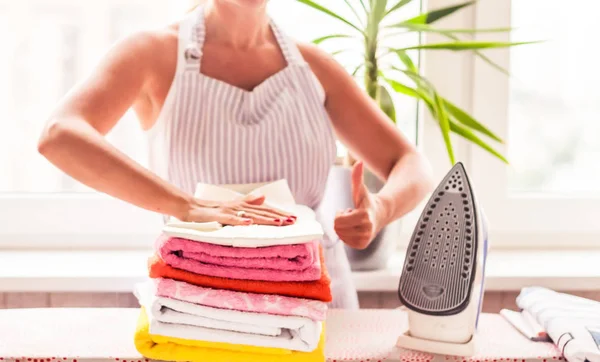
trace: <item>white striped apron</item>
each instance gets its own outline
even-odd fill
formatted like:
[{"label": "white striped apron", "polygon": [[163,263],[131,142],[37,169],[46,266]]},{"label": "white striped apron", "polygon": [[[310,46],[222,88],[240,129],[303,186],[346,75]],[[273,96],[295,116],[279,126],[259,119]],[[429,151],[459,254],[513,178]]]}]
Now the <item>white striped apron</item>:
[{"label": "white striped apron", "polygon": [[[204,10],[200,7],[185,18],[180,25],[177,70],[165,103],[156,124],[148,131],[150,169],[188,193],[193,193],[197,182],[216,184],[236,184],[259,183],[286,179],[298,203],[317,208],[323,196],[328,175],[336,154],[335,140],[328,115],[324,107],[325,92],[293,41],[271,21],[271,26],[287,63],[285,68],[266,79],[251,92],[202,74],[200,67],[205,33]],[[332,279],[332,291],[334,298],[330,307],[352,309],[358,308],[358,302],[343,244],[338,240],[325,239],[323,243],[327,267]]]}]

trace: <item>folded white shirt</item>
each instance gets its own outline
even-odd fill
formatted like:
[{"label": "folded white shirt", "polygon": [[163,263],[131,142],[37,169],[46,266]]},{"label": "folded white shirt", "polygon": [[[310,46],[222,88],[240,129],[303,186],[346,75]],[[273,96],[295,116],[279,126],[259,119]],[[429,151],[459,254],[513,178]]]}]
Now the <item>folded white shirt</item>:
[{"label": "folded white shirt", "polygon": [[316,213],[305,205],[296,205],[286,180],[282,180],[259,186],[255,184],[217,186],[198,183],[195,196],[204,200],[217,201],[229,201],[242,198],[249,194],[259,194],[265,196],[265,205],[291,213],[297,217],[296,222],[292,225],[282,227],[266,225],[232,226],[224,226],[217,222],[195,223],[183,222],[172,217],[163,228],[163,233],[168,236],[222,245],[238,247],[259,247],[305,243],[323,238],[323,228],[316,218]]},{"label": "folded white shirt", "polygon": [[141,305],[145,307],[148,315],[150,325],[149,330],[151,334],[184,339],[247,345],[261,347],[289,349],[295,351],[310,352],[316,349],[319,341],[322,327],[321,323],[307,318],[292,316],[283,316],[222,309],[209,307],[169,298],[159,297],[155,295],[154,283],[149,282],[136,285],[135,293]]},{"label": "folded white shirt", "polygon": [[553,341],[562,352],[566,360],[570,362],[600,362],[600,302],[595,301],[571,295],[560,293],[541,287],[532,287],[523,289],[517,299],[517,305],[523,310],[529,313],[546,331]]}]

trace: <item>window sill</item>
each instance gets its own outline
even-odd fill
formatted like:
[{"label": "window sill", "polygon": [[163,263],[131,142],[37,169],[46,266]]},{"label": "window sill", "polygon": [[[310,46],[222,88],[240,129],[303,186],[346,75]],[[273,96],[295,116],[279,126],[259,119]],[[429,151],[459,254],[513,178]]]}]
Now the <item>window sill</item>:
[{"label": "window sill", "polygon": [[[0,292],[130,292],[134,284],[147,279],[146,261],[151,252],[145,250],[131,251],[28,251],[0,251]],[[498,250],[491,253],[488,262],[486,289],[492,291],[519,291],[523,286],[537,285],[563,291],[579,291],[598,290],[600,286],[600,250],[554,251],[512,251]],[[373,292],[396,292],[404,256],[398,252],[392,258],[387,269],[378,271],[352,273],[358,291]]]}]

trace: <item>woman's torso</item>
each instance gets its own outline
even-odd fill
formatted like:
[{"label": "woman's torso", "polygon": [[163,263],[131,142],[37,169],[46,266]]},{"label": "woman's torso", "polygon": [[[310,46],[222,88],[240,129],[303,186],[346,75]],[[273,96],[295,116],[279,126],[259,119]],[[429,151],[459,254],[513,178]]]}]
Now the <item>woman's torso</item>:
[{"label": "woman's torso", "polygon": [[[203,61],[203,56],[212,50],[203,43],[206,35],[202,8],[192,13],[180,24],[177,51],[177,67],[157,120],[148,132],[151,169],[188,193],[193,193],[196,183],[227,184],[260,183],[286,179],[297,202],[315,208],[321,203],[329,171],[335,158],[335,141],[330,121],[324,106],[325,93],[318,80],[294,43],[273,23],[271,27],[277,43],[278,57],[258,72],[263,79],[246,78],[246,85],[233,84],[221,70],[231,68],[238,72],[248,66],[241,58],[219,67],[215,60]],[[331,242],[326,253],[326,262],[333,279],[334,306],[349,308],[358,307],[350,276],[350,270],[341,244]]]},{"label": "woman's torso", "polygon": [[[335,142],[329,119],[324,106],[324,91],[294,43],[282,33],[276,25],[272,25],[283,67],[266,70],[266,78],[252,89],[248,90],[211,75],[219,72],[211,61],[203,61],[205,32],[203,12],[200,8],[180,24],[177,69],[157,121],[148,132],[150,144],[150,167],[162,176],[187,192],[193,193],[197,182],[220,184],[258,183],[286,179],[298,202],[315,208],[321,200],[329,170],[335,158]],[[207,75],[204,69],[204,65],[215,70]],[[236,64],[223,64],[232,69]]]}]

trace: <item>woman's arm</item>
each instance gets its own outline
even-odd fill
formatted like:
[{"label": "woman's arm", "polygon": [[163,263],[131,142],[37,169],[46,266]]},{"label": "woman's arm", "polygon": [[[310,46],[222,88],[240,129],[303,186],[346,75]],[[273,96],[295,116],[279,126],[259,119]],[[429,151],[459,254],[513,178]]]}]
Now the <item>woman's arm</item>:
[{"label": "woman's arm", "polygon": [[[353,78],[330,56],[314,46],[301,46],[303,54],[324,87],[326,94],[326,107],[338,137],[357,158],[365,162],[366,166],[385,182],[384,187],[366,204],[375,204],[375,216],[374,234],[388,223],[405,215],[416,207],[433,187],[430,167],[427,161],[379,108],[357,84]],[[355,203],[360,203],[367,195],[363,195],[366,191],[357,182],[353,182]],[[359,180],[362,175],[362,166],[358,164],[353,176]],[[362,248],[367,246],[362,238],[356,247]],[[348,212],[346,219],[351,220],[352,212]]]},{"label": "woman's arm", "polygon": [[[189,195],[149,171],[111,145],[104,137],[116,124],[129,108],[141,105],[151,105],[151,91],[158,76],[157,54],[165,54],[156,49],[165,50],[166,34],[140,33],[127,38],[112,48],[91,76],[67,95],[52,114],[39,141],[38,151],[61,170],[89,187],[148,210],[176,217],[181,220],[198,221],[219,221],[229,224],[247,224],[249,219],[259,223],[279,224],[273,219],[284,216],[258,205],[249,205],[240,202],[223,205],[204,202]],[[240,218],[234,215],[242,209],[247,212],[246,218]],[[175,69],[174,58],[171,74],[161,74],[171,80]],[[176,58],[176,41],[171,53]],[[262,200],[253,200],[255,204],[260,204]]]}]

